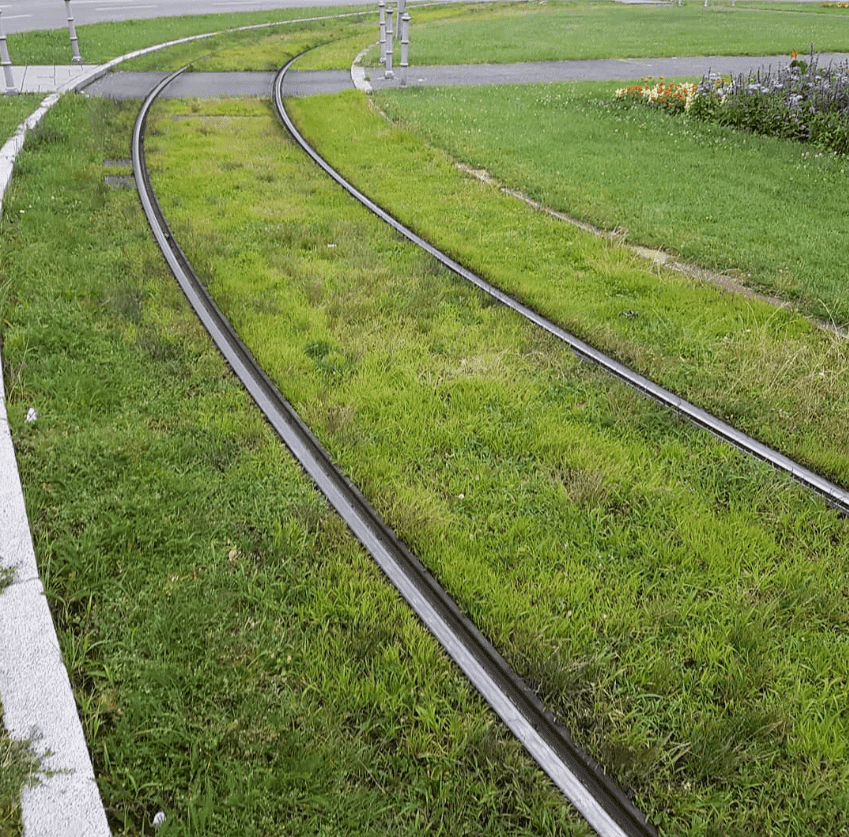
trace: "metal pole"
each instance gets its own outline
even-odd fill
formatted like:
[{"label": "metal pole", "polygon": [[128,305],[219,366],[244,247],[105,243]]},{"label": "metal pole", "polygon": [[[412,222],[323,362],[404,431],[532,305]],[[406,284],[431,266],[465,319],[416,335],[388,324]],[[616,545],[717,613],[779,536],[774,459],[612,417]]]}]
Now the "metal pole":
[{"label": "metal pole", "polygon": [[[0,22],[0,63],[2,63],[5,79],[6,88],[5,93],[6,96],[16,96],[18,92],[14,84],[11,62],[9,56],[5,34],[2,28],[2,22]],[[2,14],[2,10],[0,10],[0,15]]]},{"label": "metal pole", "polygon": [[387,20],[386,33],[386,55],[384,79],[394,79],[394,74],[392,66],[393,54],[393,33],[392,22],[393,10],[390,6],[386,11]]},{"label": "metal pole", "polygon": [[385,0],[380,0],[378,5],[379,9],[380,48],[380,63],[385,63],[386,57],[386,22],[385,11],[386,5]]},{"label": "metal pole", "polygon": [[65,0],[66,5],[67,19],[70,39],[73,55],[72,62],[80,65],[83,61],[78,46],[78,40],[75,28],[73,16],[71,11],[70,0]]},{"label": "metal pole", "polygon": [[397,5],[397,11],[396,28],[395,32],[396,38],[400,40],[402,36],[402,17],[406,9],[406,0],[398,0]]},{"label": "metal pole", "polygon": [[400,62],[401,72],[400,79],[402,88],[406,86],[407,82],[408,55],[409,43],[409,37],[410,15],[405,11],[402,18],[401,35],[401,64]]}]

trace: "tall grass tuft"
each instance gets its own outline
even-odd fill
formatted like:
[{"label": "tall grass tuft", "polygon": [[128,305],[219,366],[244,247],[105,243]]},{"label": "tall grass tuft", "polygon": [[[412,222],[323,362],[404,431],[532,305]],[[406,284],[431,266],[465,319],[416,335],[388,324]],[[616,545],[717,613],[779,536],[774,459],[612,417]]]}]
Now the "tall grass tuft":
[{"label": "tall grass tuft", "polygon": [[21,792],[24,787],[34,781],[39,767],[39,761],[30,748],[30,742],[17,740],[10,737],[3,726],[3,710],[0,704],[0,836],[5,837],[16,837],[22,833],[22,828],[20,804]]}]

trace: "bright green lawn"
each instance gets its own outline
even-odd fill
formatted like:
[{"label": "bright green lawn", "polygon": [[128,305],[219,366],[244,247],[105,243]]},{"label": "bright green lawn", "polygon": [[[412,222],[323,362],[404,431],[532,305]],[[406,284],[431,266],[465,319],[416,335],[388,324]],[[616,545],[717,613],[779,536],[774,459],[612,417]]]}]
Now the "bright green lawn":
[{"label": "bright green lawn", "polygon": [[624,230],[629,241],[666,249],[698,264],[738,274],[746,283],[798,301],[804,310],[842,324],[849,324],[849,300],[845,292],[845,262],[842,243],[849,212],[849,160],[801,144],[753,135],[641,107],[626,107],[615,102],[614,91],[625,82],[603,82],[464,88],[418,88],[381,94],[377,98],[389,115],[467,164],[485,168],[507,186],[522,189],[545,205],[604,228]]},{"label": "bright green lawn", "polygon": [[737,55],[789,55],[790,51],[807,52],[812,41],[823,52],[849,52],[849,9],[825,8],[815,3],[766,4],[739,2],[732,8],[728,2],[704,8],[703,3],[690,0],[684,5],[654,6],[575,0],[551,0],[545,4],[497,5],[482,4],[465,12],[462,19],[447,19],[416,25],[416,10],[411,10],[410,61],[416,64],[495,63],[595,58],[724,54]]}]

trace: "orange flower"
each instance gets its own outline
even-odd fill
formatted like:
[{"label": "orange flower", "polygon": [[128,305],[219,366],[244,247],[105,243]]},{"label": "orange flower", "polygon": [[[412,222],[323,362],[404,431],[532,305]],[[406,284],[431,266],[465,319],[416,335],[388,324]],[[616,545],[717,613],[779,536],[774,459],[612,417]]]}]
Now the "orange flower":
[{"label": "orange flower", "polygon": [[797,58],[798,54],[798,52],[794,50],[795,51],[791,51],[790,56],[793,59]]}]

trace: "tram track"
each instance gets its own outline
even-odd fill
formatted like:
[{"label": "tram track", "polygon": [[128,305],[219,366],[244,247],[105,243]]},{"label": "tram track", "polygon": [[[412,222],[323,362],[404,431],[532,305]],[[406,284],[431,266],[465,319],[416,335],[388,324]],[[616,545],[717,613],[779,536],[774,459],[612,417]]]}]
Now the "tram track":
[{"label": "tram track", "polygon": [[[657,831],[627,795],[571,737],[533,691],[484,636],[340,470],[291,405],[270,380],[210,296],[172,234],[152,186],[144,154],[144,137],[149,110],[163,90],[185,70],[179,70],[156,84],[145,100],[137,117],[132,136],[132,164],[139,197],[155,239],[185,296],[218,348],[275,431],[333,507],[432,634],[518,740],[593,829],[602,837],[656,837]],[[275,80],[275,101],[279,90],[287,65]]]},{"label": "tram track", "polygon": [[345,179],[312,147],[298,130],[283,104],[283,86],[286,73],[298,57],[289,61],[276,75],[273,87],[274,106],[281,121],[306,154],[330,177],[360,203],[403,236],[424,250],[449,270],[567,345],[579,356],[597,365],[618,379],[676,413],[680,417],[705,430],[745,453],[763,461],[788,474],[807,488],[820,496],[843,515],[849,515],[849,491],[640,374],[544,317],[491,284],[443,252],[400,221]]},{"label": "tram track", "polygon": [[[599,835],[657,834],[653,827],[630,799],[571,738],[517,673],[505,661],[384,522],[356,488],[335,467],[331,459],[244,346],[202,285],[173,237],[150,184],[143,151],[145,125],[150,106],[181,70],[157,84],[145,101],[134,129],[132,146],[133,166],[140,198],[157,242],[185,295],[217,345],[276,432],[405,599],[503,721]],[[849,511],[849,492],[748,436],[615,361],[522,305],[435,248],[348,183],[304,140],[286,112],[283,102],[283,80],[291,62],[279,72],[273,86],[273,99],[280,119],[308,155],[331,177],[371,211],[455,273],[570,346],[578,354],[730,444],[788,473],[846,515]]]},{"label": "tram track", "polygon": [[[657,834],[654,828],[628,797],[570,737],[534,694],[377,514],[360,492],[338,471],[327,453],[256,362],[208,294],[172,235],[150,184],[143,153],[144,131],[150,106],[181,70],[159,83],[145,100],[134,130],[132,147],[134,172],[142,204],[163,254],[189,301],[225,358],[244,384],[276,432],[405,599],[495,711],[599,835]],[[683,417],[743,451],[786,472],[845,514],[849,512],[849,495],[847,491],[617,362],[500,291],[431,245],[347,182],[306,142],[285,110],[282,86],[291,61],[278,73],[273,86],[274,105],[282,122],[312,160],[364,206],[455,273],[568,345],[577,353]]]}]

